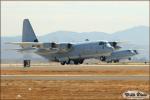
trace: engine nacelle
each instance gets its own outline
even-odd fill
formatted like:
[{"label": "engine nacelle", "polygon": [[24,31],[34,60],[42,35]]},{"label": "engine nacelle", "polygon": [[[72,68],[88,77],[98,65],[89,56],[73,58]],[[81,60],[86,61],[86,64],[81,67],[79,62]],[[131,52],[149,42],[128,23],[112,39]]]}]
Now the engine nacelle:
[{"label": "engine nacelle", "polygon": [[72,44],[68,43],[65,43],[57,44],[53,42],[51,43],[43,43],[41,46],[41,48],[48,50],[50,50],[52,53],[52,51],[56,52],[57,49],[57,52],[66,52],[72,49],[73,45],[72,47]]},{"label": "engine nacelle", "polygon": [[64,44],[59,44],[58,49],[59,47],[60,51],[64,52],[68,52],[67,51],[72,49],[72,44],[68,43],[62,43]]},{"label": "engine nacelle", "polygon": [[72,48],[72,44],[68,43],[67,46],[68,49],[71,49]]},{"label": "engine nacelle", "polygon": [[120,47],[122,46],[118,46],[118,43],[114,41],[115,42],[109,42],[112,47],[117,50],[122,48]]},{"label": "engine nacelle", "polygon": [[51,44],[51,48],[57,48],[58,47],[56,43],[52,42]]},{"label": "engine nacelle", "polygon": [[57,48],[58,46],[59,45],[53,42],[51,43],[43,43],[43,48]]}]

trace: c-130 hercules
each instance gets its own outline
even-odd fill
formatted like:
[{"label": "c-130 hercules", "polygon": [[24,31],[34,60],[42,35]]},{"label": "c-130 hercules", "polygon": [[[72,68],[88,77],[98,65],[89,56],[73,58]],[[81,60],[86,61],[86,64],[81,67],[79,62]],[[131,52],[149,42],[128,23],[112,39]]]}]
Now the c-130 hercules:
[{"label": "c-130 hercules", "polygon": [[[60,62],[62,65],[74,63],[75,64],[82,64],[85,59],[93,58],[97,58],[99,57],[101,59],[105,59],[105,57],[111,55],[114,50],[117,50],[121,48],[121,47],[116,44],[119,42],[112,42],[102,41],[96,42],[80,43],[76,44],[68,43],[62,43],[58,44],[53,42],[45,43],[39,42],[30,23],[28,19],[24,19],[23,23],[22,38],[22,42],[12,42],[9,44],[13,44],[20,45],[21,47],[21,49],[14,49],[16,50],[23,53],[31,53],[29,52],[35,53],[49,60],[50,61]],[[28,61],[27,63],[31,63],[30,62],[30,60],[25,60],[25,62]]]}]

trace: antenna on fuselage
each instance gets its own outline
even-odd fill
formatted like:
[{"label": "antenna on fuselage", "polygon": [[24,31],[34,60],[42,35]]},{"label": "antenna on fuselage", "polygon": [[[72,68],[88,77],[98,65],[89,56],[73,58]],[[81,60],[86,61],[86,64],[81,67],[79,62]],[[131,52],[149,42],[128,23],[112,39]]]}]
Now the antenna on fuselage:
[{"label": "antenna on fuselage", "polygon": [[85,41],[89,41],[89,39],[85,39]]}]

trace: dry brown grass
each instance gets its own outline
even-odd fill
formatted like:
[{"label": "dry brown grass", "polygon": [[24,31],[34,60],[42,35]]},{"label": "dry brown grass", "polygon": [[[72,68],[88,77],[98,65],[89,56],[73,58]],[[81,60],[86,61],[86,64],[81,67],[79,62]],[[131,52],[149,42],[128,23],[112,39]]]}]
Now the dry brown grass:
[{"label": "dry brown grass", "polygon": [[[106,100],[104,99],[112,100],[123,99],[122,97],[122,93],[128,90],[138,90],[143,91],[148,93],[149,89],[148,91],[149,86],[148,81],[64,81],[38,80],[2,80],[1,87],[1,99],[15,99],[38,100],[62,100],[94,100]],[[17,97],[17,95],[19,95],[22,97]],[[31,88],[31,90],[28,89]]]}]

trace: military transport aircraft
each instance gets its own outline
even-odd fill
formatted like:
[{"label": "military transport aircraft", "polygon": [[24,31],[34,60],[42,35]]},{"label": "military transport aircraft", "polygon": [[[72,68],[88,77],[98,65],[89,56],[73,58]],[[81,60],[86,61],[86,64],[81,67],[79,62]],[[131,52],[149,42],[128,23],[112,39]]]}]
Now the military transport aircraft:
[{"label": "military transport aircraft", "polygon": [[104,59],[105,56],[109,56],[115,50],[117,50],[121,48],[121,47],[116,44],[119,42],[114,42],[100,41],[96,42],[80,43],[76,44],[68,43],[60,43],[60,44],[53,42],[45,43],[39,42],[29,21],[29,19],[24,19],[23,23],[22,38],[22,42],[11,42],[8,44],[13,44],[18,45],[22,47],[21,49],[14,49],[16,50],[23,53],[31,53],[29,52],[35,53],[49,60],[50,61],[54,61],[59,62],[63,65],[65,64],[69,64],[72,62],[75,64],[82,64],[85,59],[92,58],[101,57],[99,58]]},{"label": "military transport aircraft", "polygon": [[117,51],[111,52],[113,53],[109,56],[107,56],[100,61],[103,61],[109,63],[113,62],[116,63],[120,61],[122,59],[126,59],[131,60],[131,57],[136,55],[139,54],[138,50],[119,50],[121,51]]}]

